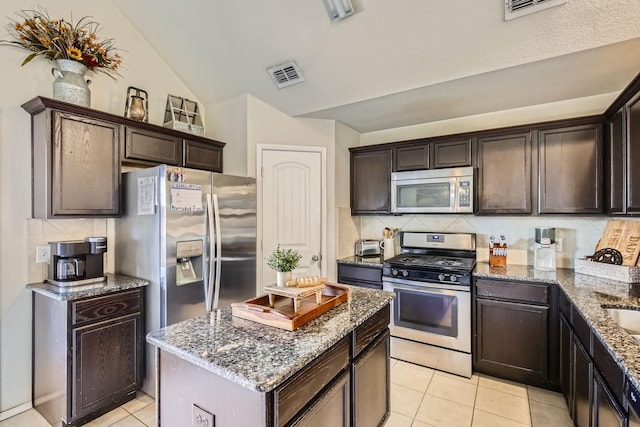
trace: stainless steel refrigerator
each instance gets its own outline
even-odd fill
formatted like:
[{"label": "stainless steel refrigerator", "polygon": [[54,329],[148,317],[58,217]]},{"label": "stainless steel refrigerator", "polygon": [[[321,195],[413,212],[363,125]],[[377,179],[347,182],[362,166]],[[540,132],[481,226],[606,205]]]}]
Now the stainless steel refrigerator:
[{"label": "stainless steel refrigerator", "polygon": [[[146,332],[158,329],[221,307],[256,296],[256,179],[161,165],[155,167],[122,173],[123,213],[115,222],[115,238],[116,272],[149,280],[150,284],[146,289]],[[146,359],[146,377],[142,387],[147,394],[155,395],[155,348],[147,344]]]}]

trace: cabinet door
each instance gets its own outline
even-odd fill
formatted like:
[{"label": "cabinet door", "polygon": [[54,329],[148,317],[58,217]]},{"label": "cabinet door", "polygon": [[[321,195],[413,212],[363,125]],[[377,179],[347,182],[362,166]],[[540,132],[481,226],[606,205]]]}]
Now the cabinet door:
[{"label": "cabinet door", "polygon": [[616,113],[608,123],[607,157],[606,172],[605,174],[607,182],[607,209],[609,214],[622,214],[626,213],[626,169],[625,165],[626,151],[626,134],[625,129],[624,108]]},{"label": "cabinet door", "polygon": [[391,177],[391,149],[384,149],[386,150],[351,153],[351,214],[373,214],[390,213],[391,205],[390,201]]},{"label": "cabinet door", "polygon": [[638,94],[626,105],[627,134],[626,173],[627,189],[627,212],[631,212],[635,213],[640,212],[640,169],[638,166],[640,163],[640,94]]},{"label": "cabinet door", "polygon": [[601,427],[627,427],[626,419],[627,417],[608,389],[605,382],[595,369],[593,375],[593,425]]},{"label": "cabinet door", "polygon": [[119,216],[119,201],[120,167],[119,154],[120,126],[116,124],[61,112],[53,111],[53,130],[50,193],[50,204],[47,208],[42,206],[46,199],[36,195],[34,190],[34,216],[42,217],[36,213],[48,211],[46,217],[85,216]]},{"label": "cabinet door", "polygon": [[408,171],[425,169],[429,169],[429,144],[425,143],[417,146],[402,147],[396,148],[394,154],[394,171]]},{"label": "cabinet door", "polygon": [[123,162],[127,163],[148,165],[165,164],[178,166],[182,164],[182,139],[177,137],[162,134],[144,129],[126,127],[125,144],[123,155]]},{"label": "cabinet door", "polygon": [[450,141],[444,141],[436,142],[431,144],[433,152],[431,168],[439,168],[460,167],[471,166],[472,162],[472,142],[469,138],[464,140]]},{"label": "cabinet door", "polygon": [[141,378],[142,338],[143,330],[142,317],[140,313],[121,317],[112,320],[77,328],[72,330],[72,365],[71,406],[72,418],[78,418],[88,414],[125,396],[139,387]]},{"label": "cabinet door", "polygon": [[[390,394],[389,390],[390,376],[389,350],[390,336],[388,329],[384,334],[379,337],[370,348],[363,353],[354,363],[352,369],[353,393],[352,397],[353,407],[353,420],[352,427],[358,427],[379,426],[388,417],[390,409]],[[387,387],[380,387],[381,384],[387,384]]]},{"label": "cabinet door", "polygon": [[479,137],[477,147],[478,180],[477,187],[477,210],[479,214],[531,214],[531,136],[529,132],[515,134]]},{"label": "cabinet door", "polygon": [[186,167],[193,168],[215,172],[222,172],[223,170],[222,164],[223,154],[222,156],[223,151],[221,147],[199,142],[184,140],[184,166]]},{"label": "cabinet door", "polygon": [[547,382],[549,378],[548,331],[548,307],[499,301],[476,299],[476,335],[475,368],[479,371],[525,383],[529,381]]},{"label": "cabinet door", "polygon": [[538,191],[539,213],[603,213],[603,170],[601,123],[596,124],[539,131],[538,145],[539,151],[539,186]]},{"label": "cabinet door", "polygon": [[570,412],[572,413],[574,422],[577,427],[589,427],[591,423],[592,382],[593,372],[593,366],[587,352],[582,345],[579,340],[574,337],[572,349],[572,378],[573,404]]},{"label": "cabinet door", "polygon": [[[560,386],[568,404],[572,399],[572,390],[571,386],[572,376],[571,356],[572,342],[572,335],[571,328],[566,318],[561,314],[559,317],[559,339],[560,343],[559,350],[559,374]],[[567,406],[571,409],[571,404]]]},{"label": "cabinet door", "polygon": [[304,427],[350,427],[350,377],[349,372],[344,372],[327,390],[322,393],[317,401],[294,422],[289,426]]}]

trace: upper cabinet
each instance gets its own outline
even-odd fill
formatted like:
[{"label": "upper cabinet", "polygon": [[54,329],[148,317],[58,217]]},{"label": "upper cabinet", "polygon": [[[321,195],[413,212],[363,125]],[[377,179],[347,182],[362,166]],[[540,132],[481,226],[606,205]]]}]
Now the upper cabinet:
[{"label": "upper cabinet", "polygon": [[414,145],[395,148],[393,154],[394,165],[393,170],[396,171],[410,171],[424,169],[429,169],[429,143],[423,143]]},{"label": "upper cabinet", "polygon": [[28,110],[32,115],[32,217],[37,218],[62,218],[96,216],[101,217],[114,217],[119,215],[120,157],[119,149],[122,131],[119,124],[52,108],[43,108],[39,110]]},{"label": "upper cabinet", "polygon": [[37,96],[21,106],[31,115],[32,129],[32,218],[115,217],[120,214],[120,178],[121,164],[146,167],[162,163],[217,172],[222,172],[222,153],[225,143],[159,126],[140,122],[76,105]]},{"label": "upper cabinet", "polygon": [[555,214],[578,213],[588,214],[603,213],[603,171],[602,128],[601,121],[586,125],[547,129],[541,129],[538,133],[538,154],[539,166],[538,211],[542,214],[550,213]]},{"label": "upper cabinet", "polygon": [[408,142],[403,142],[400,146],[393,148],[393,171],[397,172],[439,168],[463,167],[472,165],[472,141],[469,137],[460,139],[446,140],[421,139]]},{"label": "upper cabinet", "polygon": [[431,165],[432,168],[467,167],[472,165],[472,143],[471,139],[467,138],[465,139],[446,141],[437,141],[431,144],[433,161]]},{"label": "upper cabinet", "polygon": [[477,144],[477,214],[528,214],[532,213],[531,202],[531,132],[515,132],[479,137]]},{"label": "upper cabinet", "polygon": [[361,214],[390,214],[391,205],[390,196],[391,184],[392,148],[377,149],[370,147],[362,148],[351,148],[350,170],[351,210],[352,215]]}]

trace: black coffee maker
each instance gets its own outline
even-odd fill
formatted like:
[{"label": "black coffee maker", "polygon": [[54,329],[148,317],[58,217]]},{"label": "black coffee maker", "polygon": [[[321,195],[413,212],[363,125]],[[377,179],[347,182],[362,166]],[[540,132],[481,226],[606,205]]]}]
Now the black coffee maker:
[{"label": "black coffee maker", "polygon": [[107,251],[107,237],[86,237],[85,240],[49,242],[52,258],[49,264],[47,282],[51,283],[58,286],[74,286],[92,283],[100,282],[105,280],[104,269],[104,258],[103,254]]}]

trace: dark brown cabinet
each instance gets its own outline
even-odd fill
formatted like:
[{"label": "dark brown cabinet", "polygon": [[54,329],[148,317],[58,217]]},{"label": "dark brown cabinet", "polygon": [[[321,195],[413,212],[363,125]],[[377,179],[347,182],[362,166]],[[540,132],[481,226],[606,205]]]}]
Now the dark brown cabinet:
[{"label": "dark brown cabinet", "polygon": [[78,425],[97,417],[133,398],[142,380],[144,341],[144,300],[143,287],[100,296],[88,297],[70,301],[60,301],[34,292],[33,329],[33,390],[34,406],[49,423],[57,425],[62,420],[65,425]]},{"label": "dark brown cabinet", "polygon": [[637,167],[640,163],[640,92],[634,98],[629,101],[625,108],[626,114],[626,157],[625,161],[626,183],[626,192],[627,196],[626,213],[640,213],[640,168]]},{"label": "dark brown cabinet", "polygon": [[570,411],[573,415],[574,424],[578,427],[589,427],[591,422],[592,385],[593,367],[588,354],[578,339],[574,339],[572,347],[572,381],[573,399]]},{"label": "dark brown cabinet", "polygon": [[463,167],[472,165],[472,140],[467,138],[467,139],[447,141],[437,141],[431,144],[433,155],[432,154],[433,161],[430,167],[435,168]]},{"label": "dark brown cabinet", "polygon": [[23,106],[31,115],[32,127],[32,218],[114,217],[120,214],[119,198],[120,172],[119,150],[121,137],[121,129],[120,125],[86,116],[48,107],[41,103],[36,102]]},{"label": "dark brown cabinet", "polygon": [[531,131],[509,134],[502,134],[477,138],[477,163],[478,167],[477,184],[477,214],[530,214],[532,210],[531,199]]},{"label": "dark brown cabinet", "polygon": [[538,209],[540,214],[551,213],[555,214],[564,213],[603,213],[603,172],[602,127],[601,122],[591,124],[577,126],[539,130],[538,135],[539,170]]},{"label": "dark brown cabinet", "polygon": [[626,213],[627,200],[626,199],[626,168],[625,164],[626,152],[626,139],[625,110],[621,108],[608,122],[606,152],[606,163],[605,171],[607,195],[607,210],[609,214],[613,215]]},{"label": "dark brown cabinet", "polygon": [[555,370],[550,367],[556,362],[557,346],[555,339],[557,335],[552,329],[555,325],[553,311],[553,289],[551,285],[526,282],[517,282],[476,279],[474,370],[488,374],[529,384],[548,387],[556,384]]},{"label": "dark brown cabinet", "polygon": [[382,265],[374,264],[375,265],[356,264],[338,261],[337,265],[338,275],[338,283],[372,288],[381,290],[383,285],[382,282]]},{"label": "dark brown cabinet", "polygon": [[184,166],[188,168],[193,168],[215,172],[223,172],[223,157],[222,149],[220,146],[207,143],[192,141],[188,140],[184,140],[183,152],[184,160]]},{"label": "dark brown cabinet", "polygon": [[122,161],[128,164],[137,164],[148,165],[165,164],[177,166],[181,165],[182,159],[182,139],[177,137],[134,127],[127,126]]},{"label": "dark brown cabinet", "polygon": [[295,421],[288,425],[292,427],[326,427],[324,426],[346,427],[350,427],[350,414],[351,405],[350,398],[350,376],[348,372],[344,372],[316,401],[316,402]]},{"label": "dark brown cabinet", "polygon": [[356,359],[352,367],[353,395],[353,420],[352,427],[379,426],[388,416],[390,412],[390,405],[389,390],[380,386],[380,384],[389,384],[390,378],[389,360],[390,354],[390,335],[388,330],[377,338],[370,348]]},{"label": "dark brown cabinet", "polygon": [[352,215],[359,214],[381,214],[390,213],[391,205],[390,197],[391,185],[392,149],[359,149],[351,148],[350,170],[351,210]]},{"label": "dark brown cabinet", "polygon": [[427,142],[413,146],[401,147],[395,148],[393,153],[394,163],[393,171],[408,171],[424,169],[429,169],[429,160],[430,146]]},{"label": "dark brown cabinet", "polygon": [[601,427],[627,427],[626,415],[608,389],[606,383],[596,370],[593,375],[593,398],[594,402],[593,419],[593,425]]}]

